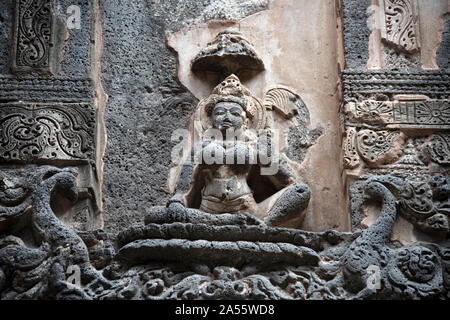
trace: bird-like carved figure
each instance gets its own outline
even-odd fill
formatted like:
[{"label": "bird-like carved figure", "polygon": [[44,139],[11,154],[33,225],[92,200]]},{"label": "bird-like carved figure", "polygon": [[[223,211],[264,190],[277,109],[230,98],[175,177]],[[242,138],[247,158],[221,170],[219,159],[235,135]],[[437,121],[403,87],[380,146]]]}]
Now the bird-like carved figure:
[{"label": "bird-like carved figure", "polygon": [[[23,179],[8,179],[3,173],[1,177],[3,187],[0,193],[0,226],[7,230],[9,222],[14,221],[12,230],[22,224],[13,220],[24,220],[29,222],[34,240],[34,246],[27,244],[19,237],[12,235],[3,238],[0,242],[0,267],[4,276],[23,277],[27,285],[21,288],[12,288],[17,290],[8,294],[3,298],[12,298],[18,291],[21,296],[30,298],[40,294],[62,299],[90,299],[91,297],[80,287],[68,282],[66,274],[71,266],[76,266],[80,271],[80,285],[85,284],[107,287],[111,284],[97,271],[93,269],[89,261],[88,249],[82,240],[73,229],[63,224],[55,215],[51,207],[50,202],[53,193],[57,192],[74,202],[77,198],[77,172],[71,169],[62,169],[45,166],[31,172]],[[0,290],[2,282],[0,278]]]},{"label": "bird-like carved figure", "polygon": [[349,291],[356,293],[367,289],[367,280],[370,275],[367,269],[371,266],[375,266],[381,269],[381,266],[386,258],[386,246],[390,239],[397,214],[396,199],[390,190],[383,184],[387,182],[393,185],[397,185],[403,181],[392,176],[390,180],[379,180],[377,176],[368,180],[365,185],[365,190],[368,195],[374,199],[379,199],[382,203],[381,213],[377,220],[353,242],[342,257],[342,264],[345,283]]}]

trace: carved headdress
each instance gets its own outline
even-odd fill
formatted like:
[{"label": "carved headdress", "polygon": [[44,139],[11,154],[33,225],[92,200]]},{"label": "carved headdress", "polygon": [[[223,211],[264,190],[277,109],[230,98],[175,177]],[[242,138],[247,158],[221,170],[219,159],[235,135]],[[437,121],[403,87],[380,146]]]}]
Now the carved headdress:
[{"label": "carved headdress", "polygon": [[263,129],[266,124],[266,112],[262,103],[255,97],[251,93],[247,88],[242,85],[239,79],[236,75],[231,75],[214,88],[210,96],[200,102],[199,105],[200,118],[202,121],[204,130],[210,127],[210,116],[215,105],[220,102],[233,102],[239,104],[246,113],[247,117],[250,121],[249,128],[258,129]]}]

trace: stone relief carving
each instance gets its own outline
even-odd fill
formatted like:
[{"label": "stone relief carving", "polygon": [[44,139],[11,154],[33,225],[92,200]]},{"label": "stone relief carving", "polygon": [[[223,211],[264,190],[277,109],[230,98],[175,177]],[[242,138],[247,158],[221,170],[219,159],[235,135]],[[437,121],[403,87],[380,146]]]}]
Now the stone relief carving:
[{"label": "stone relief carving", "polygon": [[432,161],[442,165],[448,165],[450,164],[449,133],[440,133],[432,136],[430,141],[427,145],[429,152],[430,152]]},{"label": "stone relief carving", "polygon": [[[84,230],[102,226],[101,201],[102,162],[101,157],[104,128],[101,120],[103,105],[105,98],[102,87],[98,85],[94,64],[89,65],[95,59],[99,60],[99,41],[94,33],[99,24],[99,15],[94,13],[98,8],[86,1],[75,5],[83,12],[89,13],[89,22],[84,29],[71,30],[63,22],[68,4],[53,0],[19,0],[7,2],[5,7],[12,10],[6,14],[5,36],[12,41],[8,44],[3,43],[2,56],[7,58],[0,75],[0,172],[4,175],[19,177],[28,170],[38,170],[41,165],[51,165],[76,169],[78,173],[78,196],[76,204],[68,210],[66,200],[58,198],[51,204],[62,223],[74,229]],[[66,212],[63,217],[59,216],[62,211]],[[64,49],[64,60],[60,55]]]},{"label": "stone relief carving", "polygon": [[192,60],[192,70],[195,72],[208,70],[207,71],[217,72],[223,75],[238,74],[243,70],[256,72],[264,70],[264,64],[252,45],[237,31],[233,30],[226,30],[220,33]]},{"label": "stone relief carving", "polygon": [[[106,287],[110,284],[91,266],[87,249],[85,244],[79,236],[69,227],[64,225],[55,215],[50,205],[50,201],[53,193],[58,192],[71,201],[75,201],[78,195],[77,188],[76,172],[70,169],[60,169],[52,167],[41,167],[36,170],[31,170],[21,179],[15,179],[1,174],[0,203],[0,228],[5,236],[0,239],[0,283],[1,299],[34,299],[44,296],[52,297],[58,299],[88,299],[89,295],[84,290],[67,282],[66,275],[69,266],[75,265],[80,267],[82,284]],[[23,238],[13,235],[24,228],[28,230]]]},{"label": "stone relief carving", "polygon": [[347,128],[346,129],[346,133],[344,142],[343,146],[344,152],[344,167],[348,169],[352,169],[358,167],[360,164],[360,158],[357,150],[356,143],[357,132],[355,128],[353,127],[349,127]]},{"label": "stone relief carving", "polygon": [[0,157],[5,161],[20,161],[33,162],[37,160],[82,160],[93,160],[95,153],[95,143],[96,113],[89,104],[76,103],[56,104],[37,104],[9,103],[0,105],[0,134],[1,138],[0,149]]},{"label": "stone relief carving", "polygon": [[[114,237],[100,230],[77,232],[63,223],[52,205],[52,200],[58,193],[73,203],[77,197],[77,174],[74,170],[45,167],[29,170],[22,179],[0,172],[0,299],[362,299],[393,299],[448,298],[450,285],[450,251],[446,243],[416,243],[403,247],[393,246],[390,239],[397,216],[401,216],[423,231],[449,237],[449,180],[443,176],[430,176],[427,182],[392,175],[371,177],[359,182],[358,199],[352,198],[352,219],[363,219],[361,209],[368,203],[374,204],[380,215],[366,230],[353,232],[310,232],[281,226],[293,219],[301,219],[311,197],[310,188],[301,181],[290,164],[293,159],[286,150],[281,150],[280,160],[272,154],[270,138],[279,120],[289,122],[302,138],[308,110],[298,94],[289,88],[278,86],[267,91],[263,100],[256,98],[235,75],[230,75],[213,90],[212,94],[199,103],[193,127],[196,135],[204,137],[207,130],[214,129],[224,135],[230,128],[241,133],[243,140],[221,141],[208,136],[193,147],[181,169],[174,194],[165,207],[153,207],[147,211],[143,226],[129,228]],[[44,159],[73,160],[92,159],[95,149],[95,114],[89,103],[47,103],[6,103],[0,107],[0,156],[7,160],[31,161]],[[448,124],[448,100],[438,100],[448,89],[448,74],[414,75],[397,74],[391,79],[384,73],[351,75],[347,73],[344,77],[344,99],[359,98],[347,104],[351,120],[371,125],[410,124],[440,128]],[[424,165],[417,156],[417,144],[426,146],[432,161],[442,165],[448,164],[448,139],[446,132],[437,132],[430,138],[405,138],[405,133],[355,125],[346,129],[343,164],[352,170],[363,162],[371,168],[394,163],[418,167]],[[247,68],[260,71],[265,67],[249,43],[236,32],[221,33],[194,61],[193,69],[232,73]],[[387,38],[408,50],[419,43],[396,38],[404,24],[394,21],[400,15],[394,7],[408,8],[414,2],[386,0],[392,7],[385,10],[392,20],[387,21]],[[391,102],[393,93],[410,93],[428,81],[433,85],[423,89],[435,101]],[[26,86],[45,85],[49,91],[58,80],[9,80],[0,89],[15,95],[14,85],[30,91]],[[368,286],[370,266],[378,267],[381,287],[373,289]],[[81,274],[80,283],[75,285],[67,280],[67,271],[72,266],[79,266]],[[261,175],[275,160],[279,160],[277,172]],[[60,83],[69,96],[70,87],[78,86],[76,81]],[[195,163],[204,154],[212,155],[213,162]],[[386,101],[377,101],[373,93],[386,96]],[[406,140],[402,156],[400,139]],[[314,142],[301,141],[306,148]]]},{"label": "stone relief carving", "polygon": [[[417,69],[421,67],[420,54],[421,40],[419,30],[419,19],[418,8],[416,0],[378,0],[378,7],[381,9],[376,11],[379,17],[376,17],[376,21],[379,21],[380,25],[379,27],[380,31],[381,47],[380,53],[384,58],[384,67],[390,69],[406,69],[415,68]],[[378,28],[374,30],[377,32]]]},{"label": "stone relief carving", "polygon": [[424,95],[432,99],[437,99],[448,100],[448,93],[450,90],[450,73],[443,71],[421,71],[423,72],[413,71],[405,72],[388,70],[363,72],[352,70],[345,70],[342,75],[343,83],[343,92],[345,102],[349,102],[356,98],[357,101],[370,100],[378,100],[373,97],[383,97],[387,100],[394,101],[394,95]]},{"label": "stone relief carving", "polygon": [[428,100],[406,101],[387,101],[365,100],[360,102],[349,102],[346,106],[346,113],[352,122],[372,124],[382,125],[390,127],[404,127],[408,125],[419,125],[424,128],[447,128],[450,118],[450,105],[448,100]]},{"label": "stone relief carving", "polygon": [[93,91],[94,87],[92,79],[88,78],[76,79],[78,78],[55,77],[49,78],[24,76],[19,78],[10,76],[0,75],[0,101],[10,102],[11,101],[55,102],[92,102],[93,98]]},{"label": "stone relief carving", "polygon": [[[301,183],[285,160],[279,159],[271,145],[270,132],[273,118],[267,114],[272,112],[273,103],[277,103],[276,109],[286,118],[292,117],[299,112],[293,110],[297,107],[288,96],[293,94],[283,88],[270,90],[265,106],[244,87],[236,76],[231,75],[216,87],[210,96],[200,102],[195,116],[196,136],[203,137],[213,128],[222,136],[219,140],[207,137],[194,145],[190,154],[182,166],[179,180],[175,189],[175,194],[169,202],[167,208],[157,208],[150,210],[147,221],[151,221],[155,217],[168,216],[167,212],[175,211],[179,214],[186,212],[197,215],[205,213],[222,214],[251,214],[271,225],[278,225],[293,219],[302,219],[301,213],[307,207],[310,197],[310,190],[305,184]],[[241,135],[241,139],[235,140],[225,139],[230,130]],[[268,175],[264,175],[264,170],[270,170],[275,164],[274,171]],[[204,159],[208,154],[213,156],[212,160]]]},{"label": "stone relief carving", "polygon": [[357,167],[361,164],[360,159],[369,167],[378,167],[381,165],[396,162],[399,158],[404,139],[404,135],[399,131],[377,131],[365,129],[358,130],[353,127],[348,127],[346,137],[344,141],[344,166],[349,169],[353,169]]},{"label": "stone relief carving", "polygon": [[386,163],[390,161],[397,156],[396,151],[396,142],[395,142],[400,135],[400,132],[378,131],[378,132],[371,130],[362,130],[358,133],[357,140],[357,146],[359,153],[363,159],[368,165],[375,166],[382,163]]},{"label": "stone relief carving", "polygon": [[420,49],[420,39],[418,21],[418,13],[416,0],[381,0],[382,7],[384,8],[384,27],[381,32],[382,39],[388,43],[398,47],[408,52],[414,51]]},{"label": "stone relief carving", "polygon": [[[426,176],[419,178],[415,178],[411,176],[404,178],[393,175],[387,175],[385,176],[379,176],[366,180],[368,181],[376,179],[381,182],[393,192],[395,196],[395,205],[400,215],[411,223],[417,228],[427,233],[431,233],[435,236],[445,237],[449,230],[447,201],[449,195],[448,186],[446,178],[434,176]],[[365,205],[365,201],[361,196],[362,190],[355,186],[351,192],[352,196],[352,218],[359,222],[353,225],[355,229],[361,228],[358,225],[362,220],[364,216],[363,209]]]},{"label": "stone relief carving", "polygon": [[392,69],[406,69],[415,68],[417,69],[421,67],[420,55],[413,55],[411,56],[392,48],[386,47],[383,50],[385,62],[385,67]]},{"label": "stone relief carving", "polygon": [[[421,214],[428,211],[416,197],[424,197],[417,185],[412,198],[407,196],[409,185],[397,177],[374,177],[364,182],[363,187],[368,200],[377,203],[381,211],[379,218],[364,232],[344,233],[335,231],[311,232],[286,228],[271,228],[254,219],[235,219],[240,215],[171,214],[163,221],[147,221],[146,225],[127,229],[112,239],[102,232],[91,231],[78,234],[60,222],[50,207],[51,198],[56,190],[74,201],[76,197],[76,173],[72,170],[43,167],[28,173],[23,181],[2,175],[0,193],[0,225],[4,235],[0,240],[0,295],[2,299],[218,299],[340,299],[445,298],[448,292],[448,248],[435,244],[414,244],[398,248],[388,246],[397,213],[407,209]],[[448,182],[436,181],[433,193],[448,212]],[[80,265],[80,285],[68,283],[65,270],[71,265]],[[378,289],[366,286],[370,276],[367,266],[378,266],[381,285]],[[23,233],[17,231],[22,228],[30,231]]]},{"label": "stone relief carving", "polygon": [[52,63],[55,41],[54,36],[55,20],[53,11],[54,9],[54,0],[20,0],[16,2],[16,12],[15,33],[13,51],[12,67],[14,72],[27,72],[31,71],[52,72]]}]

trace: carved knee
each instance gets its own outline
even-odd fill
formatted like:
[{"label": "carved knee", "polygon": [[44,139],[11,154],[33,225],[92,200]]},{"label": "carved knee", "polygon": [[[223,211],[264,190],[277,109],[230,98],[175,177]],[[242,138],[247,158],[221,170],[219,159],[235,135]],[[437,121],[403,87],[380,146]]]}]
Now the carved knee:
[{"label": "carved knee", "polygon": [[310,189],[307,185],[303,184],[297,184],[287,189],[280,197],[270,211],[269,214],[265,220],[266,224],[273,226],[276,226],[293,218],[298,217],[301,213],[307,206],[309,202],[311,193]]},{"label": "carved knee", "polygon": [[156,224],[164,223],[167,218],[167,208],[162,206],[156,206],[154,207],[149,208],[146,210],[146,214],[144,220],[145,225],[153,223],[158,223]]}]

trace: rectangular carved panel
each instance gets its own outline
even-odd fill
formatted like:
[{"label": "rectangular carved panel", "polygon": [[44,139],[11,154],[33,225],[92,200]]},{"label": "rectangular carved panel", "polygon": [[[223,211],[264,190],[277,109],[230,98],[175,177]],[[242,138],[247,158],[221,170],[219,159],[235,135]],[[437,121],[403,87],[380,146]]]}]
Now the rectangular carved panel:
[{"label": "rectangular carved panel", "polygon": [[52,72],[52,64],[54,45],[54,27],[55,23],[53,11],[54,11],[54,0],[16,0],[16,6],[15,23],[12,64],[12,68],[14,72],[28,72],[32,71],[47,72]]},{"label": "rectangular carved panel", "polygon": [[0,105],[0,162],[24,162],[31,163],[43,160],[88,160],[95,158],[96,112],[89,103],[49,103],[43,104],[33,103],[6,103]]},{"label": "rectangular carved panel", "polygon": [[416,0],[380,0],[380,5],[384,14],[384,19],[382,19],[381,37],[390,44],[409,52],[416,51],[420,46],[420,41],[418,20],[419,19]]},{"label": "rectangular carved panel", "polygon": [[445,129],[450,129],[450,104],[448,100],[434,100],[412,101],[384,101],[366,100],[361,102],[349,102],[346,106],[346,112],[350,120],[361,123],[385,125],[391,127],[394,125],[397,127],[406,127],[416,125],[426,129],[432,128]]}]

